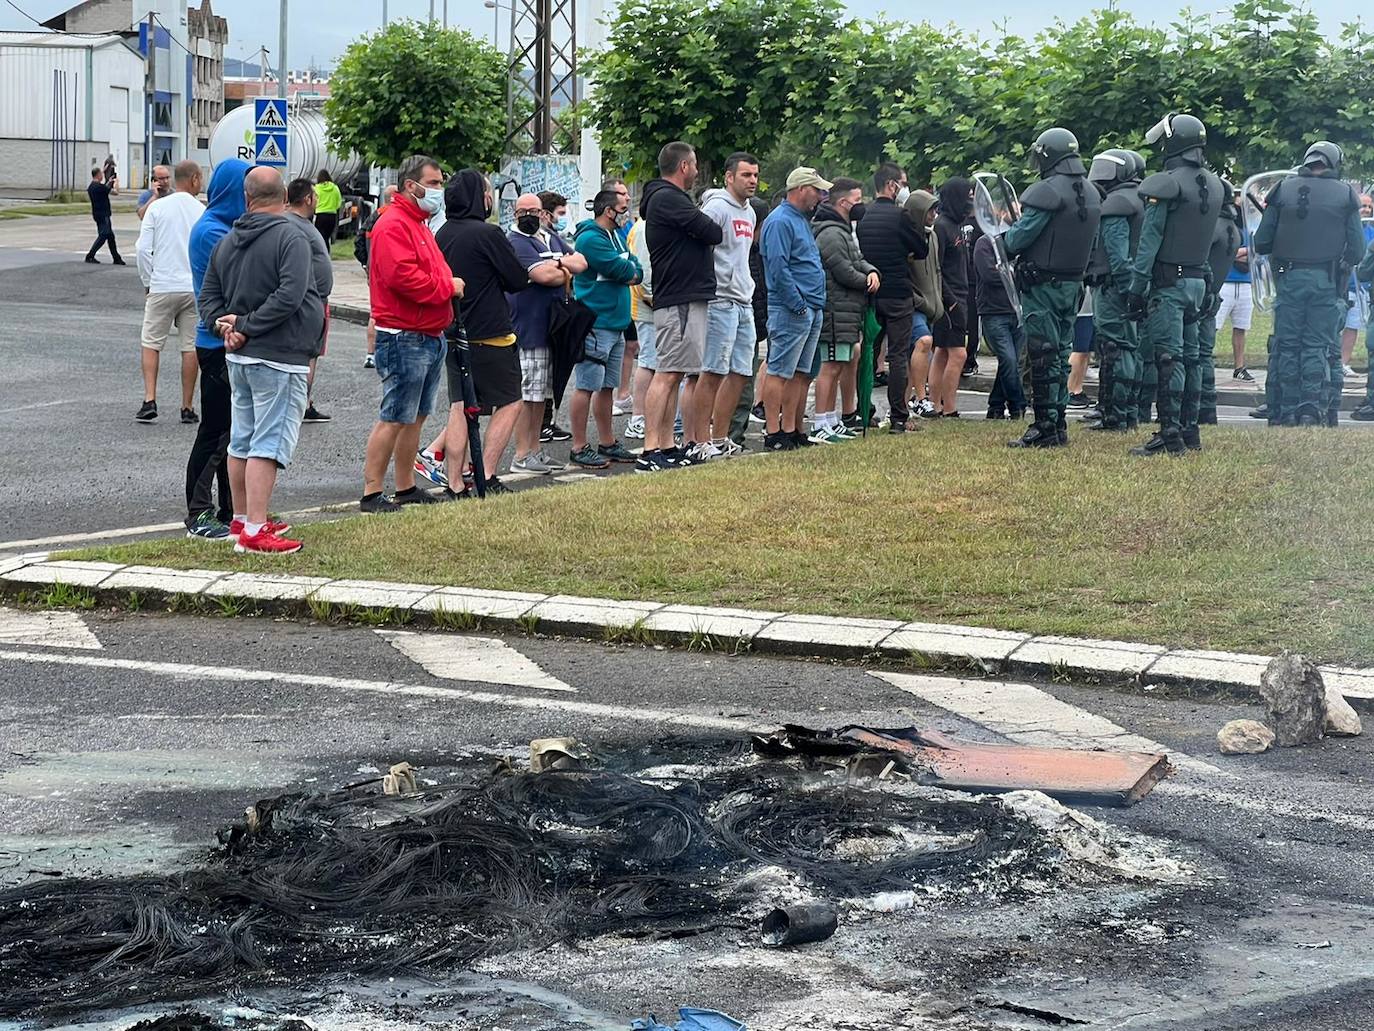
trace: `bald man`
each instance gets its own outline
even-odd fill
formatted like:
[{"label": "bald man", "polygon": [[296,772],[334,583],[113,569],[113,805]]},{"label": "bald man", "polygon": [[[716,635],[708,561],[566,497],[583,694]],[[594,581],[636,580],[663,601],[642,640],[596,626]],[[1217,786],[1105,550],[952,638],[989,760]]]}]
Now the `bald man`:
[{"label": "bald man", "polygon": [[231,492],[236,510],[229,530],[238,552],[274,555],[299,551],[301,543],[285,536],[289,526],[268,520],[269,507],[278,472],[288,466],[293,456],[306,406],[309,363],[318,354],[324,326],[324,304],[312,266],[312,247],[307,237],[286,215],[287,189],[276,169],[257,167],[245,176],[246,212],[214,249],[198,300],[203,321],[225,340],[232,404],[232,423],[228,454]]},{"label": "bald man", "polygon": [[532,285],[522,292],[510,296],[513,326],[516,335],[522,374],[521,393],[522,404],[515,431],[516,447],[512,470],[546,474],[565,468],[565,463],[554,459],[542,449],[539,437],[546,401],[553,396],[551,354],[547,336],[551,300],[561,291],[567,288],[573,276],[587,268],[586,260],[571,249],[558,233],[553,232],[540,197],[531,193],[522,195],[516,201],[514,226],[508,238],[520,262],[526,267]]},{"label": "bald man", "polygon": [[137,200],[137,216],[142,220],[149,206],[156,200],[171,194],[172,190],[172,172],[169,166],[163,165],[156,165],[152,170],[150,187],[142,191]]}]

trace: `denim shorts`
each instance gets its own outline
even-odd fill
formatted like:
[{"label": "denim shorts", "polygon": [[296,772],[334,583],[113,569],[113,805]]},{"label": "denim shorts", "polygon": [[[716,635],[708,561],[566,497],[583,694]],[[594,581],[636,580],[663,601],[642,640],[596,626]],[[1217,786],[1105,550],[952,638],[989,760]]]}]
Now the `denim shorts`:
[{"label": "denim shorts", "polygon": [[636,364],[640,368],[656,372],[658,364],[655,327],[653,321],[639,321],[634,323],[638,339],[639,346]]},{"label": "denim shorts", "polygon": [[265,364],[227,361],[231,398],[231,427],[228,455],[240,459],[258,458],[272,460],[281,468],[288,466],[293,456],[307,403],[307,374],[281,371]]},{"label": "denim shorts", "polygon": [[382,380],[383,391],[380,409],[380,421],[408,425],[432,413],[444,368],[446,345],[442,336],[424,334],[410,331],[394,332],[379,330],[376,335],[375,367]]},{"label": "denim shorts", "polygon": [[577,390],[593,391],[616,388],[619,384],[624,353],[623,331],[595,328],[587,336],[584,346],[587,359],[575,365],[573,372],[574,385]]},{"label": "denim shorts", "polygon": [[932,332],[926,315],[920,312],[916,312],[913,317],[912,340],[913,344],[918,340],[924,337],[932,336]]},{"label": "denim shorts", "polygon": [[728,300],[717,300],[708,303],[706,339],[702,371],[722,376],[731,373],[746,377],[753,375],[753,360],[756,342],[752,305]]},{"label": "denim shorts", "polygon": [[1349,307],[1343,325],[1344,329],[1357,331],[1364,328],[1365,324],[1361,316],[1357,295],[1352,293],[1348,295]]},{"label": "denim shorts", "polygon": [[815,356],[823,321],[823,310],[809,308],[798,314],[770,303],[768,311],[768,349],[767,370],[769,375],[784,379],[790,379],[800,370],[809,375]]}]

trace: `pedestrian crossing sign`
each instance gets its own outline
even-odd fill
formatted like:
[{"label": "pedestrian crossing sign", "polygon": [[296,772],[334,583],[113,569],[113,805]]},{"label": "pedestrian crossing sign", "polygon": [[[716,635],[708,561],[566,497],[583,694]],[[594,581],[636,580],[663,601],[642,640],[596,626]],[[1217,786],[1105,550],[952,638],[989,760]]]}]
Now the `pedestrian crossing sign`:
[{"label": "pedestrian crossing sign", "polygon": [[287,127],[287,115],[286,100],[282,98],[255,98],[255,127],[257,132],[284,132]]},{"label": "pedestrian crossing sign", "polygon": [[255,146],[254,163],[258,165],[278,167],[283,168],[287,166],[287,137],[285,133],[271,133],[257,132],[255,139]]}]

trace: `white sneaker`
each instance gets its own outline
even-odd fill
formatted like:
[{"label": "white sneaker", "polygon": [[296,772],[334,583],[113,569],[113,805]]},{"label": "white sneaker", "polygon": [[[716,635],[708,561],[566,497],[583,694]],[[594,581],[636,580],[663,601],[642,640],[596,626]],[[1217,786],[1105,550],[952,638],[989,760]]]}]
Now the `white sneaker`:
[{"label": "white sneaker", "polygon": [[933,418],[936,414],[936,409],[932,402],[927,398],[919,401],[915,413],[919,418]]},{"label": "white sneaker", "polygon": [[415,472],[434,484],[441,487],[448,487],[449,483],[443,463],[436,460],[432,452],[425,450],[418,452],[414,465]]},{"label": "white sneaker", "polygon": [[1353,378],[1359,375],[1350,365],[1343,365],[1342,369],[1344,378]]},{"label": "white sneaker", "polygon": [[838,440],[845,441],[857,439],[862,435],[858,432],[841,424],[833,424],[829,427],[832,436]]},{"label": "white sneaker", "polygon": [[829,444],[838,442],[831,435],[829,427],[822,427],[820,428],[815,428],[808,434],[807,439],[814,444]]},{"label": "white sneaker", "polygon": [[534,452],[522,458],[516,458],[511,465],[512,471],[544,475],[550,474],[553,470],[543,462],[539,453]]},{"label": "white sneaker", "polygon": [[745,449],[739,444],[727,437],[728,438],[713,439],[710,443],[717,451],[721,457],[730,458],[743,453]]},{"label": "white sneaker", "polygon": [[645,438],[645,420],[643,416],[633,416],[622,433],[627,438],[641,440]]},{"label": "white sneaker", "polygon": [[545,450],[541,449],[536,454],[538,459],[551,470],[556,472],[566,470],[569,464],[549,455]]},{"label": "white sneaker", "polygon": [[615,398],[613,401],[612,411],[614,416],[621,416],[631,414],[633,409],[633,397],[626,397],[624,398]]},{"label": "white sneaker", "polygon": [[706,441],[697,444],[688,450],[688,454],[695,462],[703,463],[722,456],[723,452],[710,441]]}]

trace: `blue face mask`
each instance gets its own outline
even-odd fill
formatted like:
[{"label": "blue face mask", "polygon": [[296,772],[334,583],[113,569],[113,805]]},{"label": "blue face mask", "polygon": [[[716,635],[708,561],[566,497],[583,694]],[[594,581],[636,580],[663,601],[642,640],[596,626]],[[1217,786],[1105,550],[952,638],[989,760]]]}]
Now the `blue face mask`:
[{"label": "blue face mask", "polygon": [[556,219],[553,224],[554,229],[559,232],[565,231],[568,225],[568,217],[565,215]]}]

